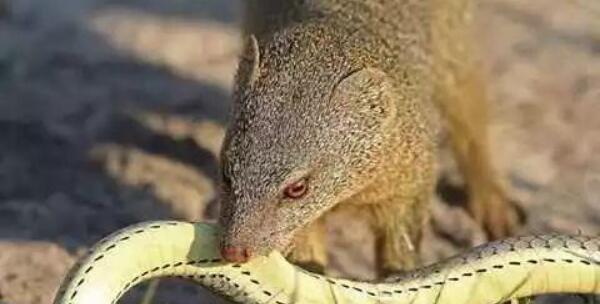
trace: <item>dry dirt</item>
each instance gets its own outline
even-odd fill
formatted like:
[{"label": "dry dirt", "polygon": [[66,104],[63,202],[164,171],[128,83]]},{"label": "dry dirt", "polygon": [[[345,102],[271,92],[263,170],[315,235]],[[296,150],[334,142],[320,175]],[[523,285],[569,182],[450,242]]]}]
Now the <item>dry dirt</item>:
[{"label": "dry dirt", "polygon": [[[116,229],[145,220],[171,218],[189,220],[215,218],[215,161],[227,116],[229,91],[239,46],[238,2],[231,0],[52,0],[0,0],[0,37],[0,303],[23,304],[49,303],[65,271],[88,246]],[[498,165],[510,181],[511,192],[527,213],[528,223],[521,233],[554,231],[593,234],[600,233],[600,99],[600,2],[591,0],[483,0],[479,14],[480,40],[489,75],[490,95],[494,105],[492,135]],[[372,243],[361,222],[340,218],[333,220],[330,231],[335,272],[361,278],[371,278],[372,252],[366,249],[341,250],[356,244]],[[433,229],[423,244],[424,260],[433,261],[484,240],[460,208],[437,202],[434,211],[455,227],[451,230]],[[155,303],[219,302],[215,298],[189,284],[176,281],[162,281]],[[542,298],[545,303],[584,303],[584,297]],[[122,303],[139,303],[140,288],[127,296]],[[452,162],[445,161],[444,173],[453,176]]]}]

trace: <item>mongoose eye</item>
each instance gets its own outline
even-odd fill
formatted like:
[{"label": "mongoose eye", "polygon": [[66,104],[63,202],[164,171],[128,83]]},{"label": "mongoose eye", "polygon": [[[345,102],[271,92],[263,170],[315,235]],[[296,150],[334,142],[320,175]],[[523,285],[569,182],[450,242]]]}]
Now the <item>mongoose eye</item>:
[{"label": "mongoose eye", "polygon": [[302,178],[302,179],[296,181],[285,187],[283,192],[286,197],[288,198],[297,199],[302,197],[307,193],[308,189],[308,182],[306,178]]}]

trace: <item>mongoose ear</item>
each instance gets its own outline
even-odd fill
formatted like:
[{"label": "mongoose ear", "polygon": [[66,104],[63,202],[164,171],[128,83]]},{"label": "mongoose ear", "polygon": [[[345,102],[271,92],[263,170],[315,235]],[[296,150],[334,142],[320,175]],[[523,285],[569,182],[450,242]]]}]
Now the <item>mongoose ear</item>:
[{"label": "mongoose ear", "polygon": [[381,125],[392,120],[396,117],[398,97],[390,80],[386,73],[378,69],[372,68],[364,68],[351,73],[340,81],[334,90],[332,97],[334,104],[351,110],[350,112],[360,116],[358,119],[370,121],[369,125],[374,123]]},{"label": "mongoose ear", "polygon": [[251,87],[258,77],[259,66],[260,62],[260,53],[257,38],[253,35],[249,35],[244,44],[239,63],[238,67],[236,85],[244,87]]}]

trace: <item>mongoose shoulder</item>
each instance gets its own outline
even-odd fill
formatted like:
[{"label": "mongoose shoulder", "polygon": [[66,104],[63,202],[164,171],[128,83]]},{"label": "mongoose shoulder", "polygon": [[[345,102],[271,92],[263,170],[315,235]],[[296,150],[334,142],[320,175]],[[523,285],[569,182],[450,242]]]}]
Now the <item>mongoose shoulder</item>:
[{"label": "mongoose shoulder", "polygon": [[[322,231],[315,227],[324,214],[335,208],[360,208],[371,221],[377,236],[378,265],[382,272],[411,267],[416,263],[415,245],[419,240],[436,178],[436,137],[441,124],[437,113],[448,114],[443,105],[454,101],[434,102],[435,98],[446,98],[436,90],[453,91],[458,85],[440,85],[436,78],[453,67],[438,68],[457,58],[445,59],[434,49],[442,45],[435,37],[446,34],[434,29],[442,24],[467,19],[464,6],[443,4],[447,0],[411,1],[381,0],[324,0],[302,1],[248,0],[246,28],[248,39],[240,61],[236,80],[232,116],[221,154],[222,192],[223,255],[231,261],[242,261],[253,255],[261,255],[273,250],[289,251],[295,244],[300,253],[295,258],[325,263]],[[473,136],[477,142],[486,140],[485,133]],[[488,152],[482,143],[483,162],[487,162]],[[466,4],[469,0],[449,1]],[[483,181],[495,184],[494,178]]]}]

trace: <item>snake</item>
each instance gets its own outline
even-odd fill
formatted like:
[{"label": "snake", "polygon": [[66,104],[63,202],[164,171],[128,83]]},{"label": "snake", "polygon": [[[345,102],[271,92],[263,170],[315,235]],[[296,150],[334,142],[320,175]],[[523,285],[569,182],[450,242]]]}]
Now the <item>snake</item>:
[{"label": "snake", "polygon": [[64,279],[54,300],[54,304],[115,304],[129,289],[141,282],[158,277],[179,277],[190,280],[235,303],[271,304],[320,303],[358,304],[381,303],[409,304],[462,303],[476,304],[501,303],[508,300],[548,293],[600,293],[600,237],[555,234],[517,237],[488,243],[437,263],[376,282],[363,282],[328,277],[310,272],[290,263],[276,250],[267,256],[258,256],[243,264],[229,263],[223,260],[218,251],[219,228],[216,224],[173,221],[152,221],[129,226],[106,237],[93,246],[87,254],[76,262]]}]

